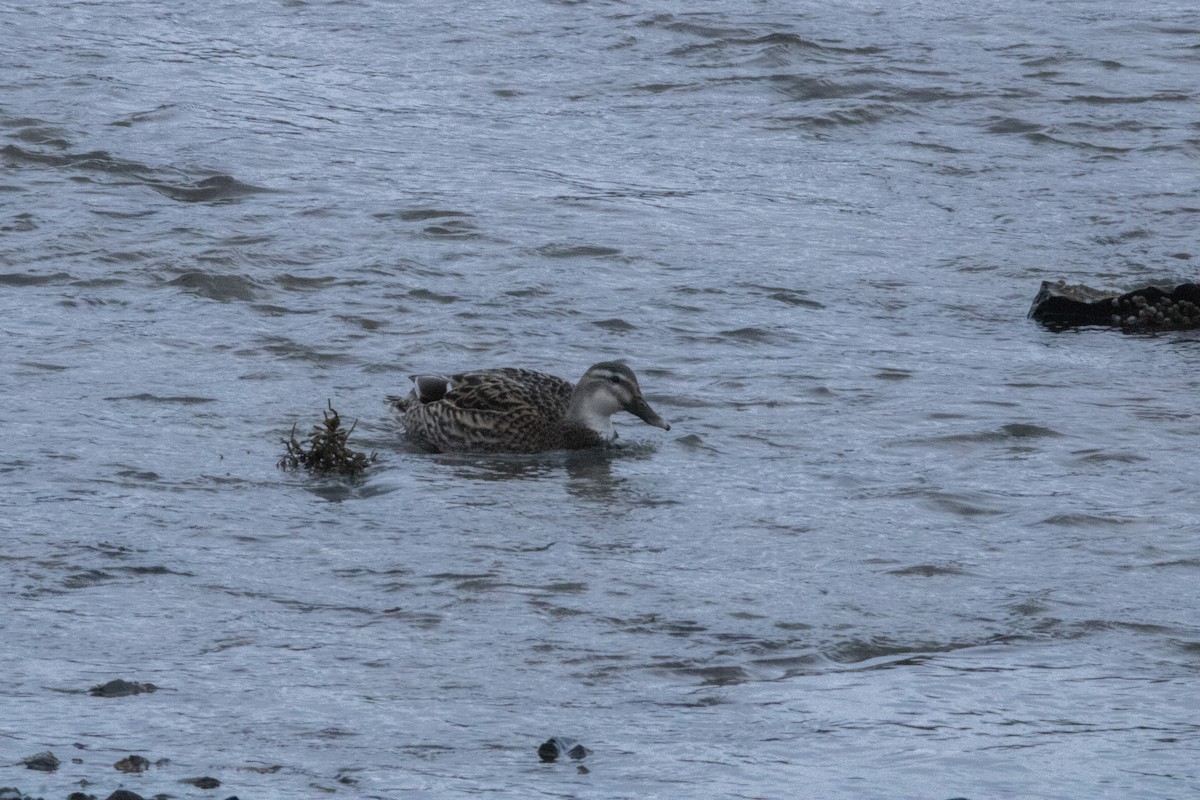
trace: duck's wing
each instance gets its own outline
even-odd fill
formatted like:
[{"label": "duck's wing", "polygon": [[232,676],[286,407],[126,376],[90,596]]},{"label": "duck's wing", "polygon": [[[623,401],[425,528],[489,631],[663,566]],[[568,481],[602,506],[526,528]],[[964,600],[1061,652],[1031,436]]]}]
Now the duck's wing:
[{"label": "duck's wing", "polygon": [[433,452],[535,452],[554,447],[573,387],[570,383],[550,375],[517,368],[501,368],[443,376],[437,375],[413,376],[414,390],[404,398],[392,398],[394,404],[403,412],[406,434],[410,439]]},{"label": "duck's wing", "polygon": [[539,398],[569,398],[572,387],[567,382],[550,375],[519,368],[498,368],[453,374],[421,374],[409,376],[414,386],[408,395],[387,395],[387,401],[402,412],[412,411],[418,407],[438,404],[443,408],[502,413],[530,406]]},{"label": "duck's wing", "polygon": [[507,413],[530,410],[551,417],[563,414],[574,386],[565,380],[544,373],[518,368],[500,368],[450,375],[447,381],[448,389],[440,399],[456,408],[475,411]]}]

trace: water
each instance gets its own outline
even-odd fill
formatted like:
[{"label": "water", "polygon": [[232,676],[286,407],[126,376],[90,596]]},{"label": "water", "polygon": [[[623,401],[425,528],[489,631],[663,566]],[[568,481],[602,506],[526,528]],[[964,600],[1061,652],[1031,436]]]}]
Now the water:
[{"label": "water", "polygon": [[[530,797],[1190,797],[1200,792],[1200,625],[1196,604],[1199,336],[1046,331],[1024,319],[1041,279],[1120,289],[1194,279],[1200,22],[1188,3],[1051,2],[815,5],[532,3],[512,8],[348,2],[128,2],[6,5],[0,122],[0,324],[4,369],[3,714],[0,783],[48,798],[118,788],[183,797],[444,797],[486,793]],[[593,361],[628,358],[669,434],[623,417],[619,452],[516,458],[429,456],[405,448],[383,400],[413,372],[520,364],[575,379]],[[275,468],[288,430],[309,428],[330,399],[380,461],[360,482],[316,479]],[[593,751],[583,762],[540,763],[537,745],[561,734]],[[107,700],[85,690],[115,678],[154,683],[158,692]],[[52,775],[25,770],[18,761],[48,748],[65,762]],[[132,752],[158,763],[143,775],[120,775],[110,765]],[[223,782],[211,793],[177,781],[204,774]]]}]

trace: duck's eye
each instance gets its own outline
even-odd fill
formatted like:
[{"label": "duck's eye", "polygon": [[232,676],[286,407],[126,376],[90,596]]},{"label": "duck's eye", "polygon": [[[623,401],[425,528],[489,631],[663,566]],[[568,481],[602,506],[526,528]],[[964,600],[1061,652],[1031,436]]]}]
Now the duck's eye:
[{"label": "duck's eye", "polygon": [[621,377],[615,374],[610,377],[610,381],[615,384],[621,383]]}]

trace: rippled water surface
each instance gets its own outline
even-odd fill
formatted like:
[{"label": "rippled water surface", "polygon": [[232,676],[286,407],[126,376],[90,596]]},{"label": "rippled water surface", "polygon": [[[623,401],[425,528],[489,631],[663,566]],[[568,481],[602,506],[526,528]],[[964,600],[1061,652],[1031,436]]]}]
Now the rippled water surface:
[{"label": "rippled water surface", "polygon": [[[125,788],[180,797],[452,797],[1184,798],[1200,795],[1199,334],[1132,336],[1106,330],[1046,331],[1024,317],[1042,279],[1120,289],[1195,279],[1200,144],[1200,21],[1191,2],[874,3],[531,3],[503,7],[381,1],[4,3],[0,83],[0,336],[3,352],[1,784],[48,797]],[[516,364],[576,379],[591,362],[626,358],[671,432],[619,417],[623,446],[612,452],[513,457],[428,456],[405,446],[384,400],[413,373]],[[356,427],[351,443],[380,457],[362,480],[319,479],[276,468],[285,434],[318,422],[328,400]],[[553,734],[580,739],[593,751],[582,763],[540,764],[535,748]],[[156,684],[158,692],[108,700],[86,691],[115,678]],[[56,773],[29,772],[18,762],[46,749],[64,761]],[[111,764],[131,752],[157,763],[142,775],[121,775]],[[204,774],[223,783],[210,793],[178,781]]]}]

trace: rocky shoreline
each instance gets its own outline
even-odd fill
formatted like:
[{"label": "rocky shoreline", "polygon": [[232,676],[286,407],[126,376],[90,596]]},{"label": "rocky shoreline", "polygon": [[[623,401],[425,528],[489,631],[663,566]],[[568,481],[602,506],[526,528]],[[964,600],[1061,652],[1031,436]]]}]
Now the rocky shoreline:
[{"label": "rocky shoreline", "polygon": [[[79,783],[80,790],[68,793],[65,800],[157,800],[171,797],[170,793],[162,792],[146,797],[129,789],[117,788],[107,795],[88,791],[95,783],[82,779]],[[153,767],[165,767],[170,763],[167,758],[152,762],[143,756],[131,754],[111,764],[113,769],[123,774],[140,774]],[[44,751],[31,756],[20,762],[28,769],[43,772],[56,772],[62,762],[52,751]],[[190,785],[196,788],[208,791],[219,788],[222,784],[218,779],[207,776],[177,779],[178,783]],[[17,787],[0,787],[0,800],[44,800],[44,798],[26,794]],[[83,764],[82,758],[72,758],[71,763]],[[239,800],[235,794],[225,800]]]},{"label": "rocky shoreline", "polygon": [[[68,794],[66,800],[157,800],[167,798],[171,796],[164,793],[152,795],[149,799],[135,792],[124,789],[117,789],[105,797],[83,791],[76,791]],[[2,787],[0,791],[0,800],[44,800],[44,798],[27,795],[17,788],[13,787]],[[187,780],[181,782],[191,783],[199,788],[215,788],[220,785],[215,779],[207,778]],[[238,800],[237,796],[231,796],[225,800]],[[214,781],[210,784],[204,783],[206,781]]]},{"label": "rocky shoreline", "polygon": [[[536,748],[536,754],[542,763],[553,763],[561,758],[574,764],[579,773],[586,774],[590,770],[579,763],[593,752],[577,740],[563,736],[553,736]],[[66,800],[171,800],[175,795],[170,792],[162,791],[146,796],[125,788],[117,788],[106,794],[93,788],[103,783],[82,778],[74,783],[80,789],[66,794]],[[85,692],[96,697],[124,697],[157,691],[158,687],[148,683],[139,683],[118,679],[91,688]],[[108,765],[116,772],[127,775],[140,775],[152,769],[170,768],[171,760],[165,757],[153,761],[142,755],[130,754]],[[41,751],[15,763],[37,772],[56,773],[65,762],[51,751]],[[175,783],[188,785],[207,792],[221,788],[221,781],[211,776],[173,778]],[[0,787],[0,800],[48,800],[44,797],[27,794],[17,787]],[[246,771],[262,774],[270,774],[278,771],[280,766],[247,766],[236,767],[237,772]],[[81,755],[66,759],[71,764],[97,768],[96,759],[86,760]],[[340,776],[338,782],[352,786],[357,782],[348,776]],[[86,744],[75,743],[74,748],[82,753],[91,752]],[[238,795],[230,795],[223,800],[239,800]],[[333,793],[333,787],[321,789]],[[72,690],[82,695],[85,690]]]},{"label": "rocky shoreline", "polygon": [[[94,697],[117,698],[156,692],[159,688],[153,684],[117,679],[91,687],[86,693]],[[169,793],[159,793],[147,798],[128,789],[119,788],[106,795],[98,794],[82,790],[91,788],[94,782],[83,780],[78,784],[82,791],[74,791],[67,795],[67,800],[153,800],[170,797]],[[141,774],[153,767],[166,767],[171,761],[165,758],[152,762],[143,755],[130,754],[111,764],[112,769],[123,774]],[[22,759],[19,763],[29,770],[48,773],[57,772],[64,761],[50,751],[43,751]],[[222,784],[218,779],[207,776],[177,779],[177,782],[208,791],[219,788]],[[16,787],[1,787],[0,800],[44,800],[41,798],[26,794]],[[82,757],[76,756],[69,759],[70,763],[80,765],[86,763]],[[87,745],[77,743],[73,746],[80,751],[88,751]],[[239,800],[234,794],[225,800]],[[83,690],[73,690],[82,695]],[[265,768],[270,772],[275,768]]]}]

